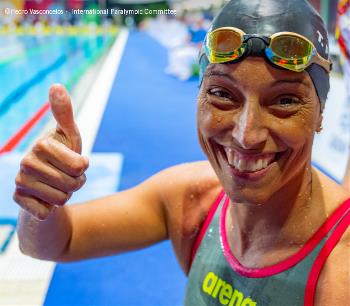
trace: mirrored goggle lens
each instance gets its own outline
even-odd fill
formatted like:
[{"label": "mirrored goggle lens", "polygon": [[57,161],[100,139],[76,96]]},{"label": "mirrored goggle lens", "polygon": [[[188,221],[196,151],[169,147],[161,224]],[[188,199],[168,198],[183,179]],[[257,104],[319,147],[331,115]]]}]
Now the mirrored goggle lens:
[{"label": "mirrored goggle lens", "polygon": [[269,59],[274,63],[287,69],[299,72],[305,69],[310,61],[313,55],[313,47],[311,43],[306,40],[302,38],[296,36],[288,35],[282,35],[272,39],[270,46],[266,52]]},{"label": "mirrored goggle lens", "polygon": [[286,35],[281,35],[283,36],[275,37],[271,42],[270,47],[274,54],[284,59],[293,60],[308,60],[312,57],[313,51],[313,46],[306,40],[299,37]]},{"label": "mirrored goggle lens", "polygon": [[308,65],[310,61],[309,60],[304,58],[300,59],[285,59],[277,56],[270,50],[272,49],[267,48],[265,52],[268,59],[274,64],[284,68],[292,71],[299,72],[303,71]]},{"label": "mirrored goggle lens", "polygon": [[240,33],[230,30],[221,30],[212,32],[208,35],[207,42],[207,49],[208,55],[210,62],[215,63],[230,61],[235,59],[241,56],[243,52],[242,43],[242,37]]}]

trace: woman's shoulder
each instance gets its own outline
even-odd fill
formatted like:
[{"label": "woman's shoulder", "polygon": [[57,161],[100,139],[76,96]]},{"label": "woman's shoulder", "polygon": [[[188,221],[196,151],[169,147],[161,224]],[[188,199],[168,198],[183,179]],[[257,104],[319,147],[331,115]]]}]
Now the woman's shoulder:
[{"label": "woman's shoulder", "polygon": [[178,164],[174,166],[168,168],[162,171],[165,174],[170,175],[174,175],[178,176],[179,174],[182,178],[186,177],[189,179],[200,179],[205,177],[208,178],[213,178],[215,177],[217,179],[216,175],[212,167],[209,162],[210,161],[204,160],[200,160],[202,161],[196,161]]},{"label": "woman's shoulder", "polygon": [[185,163],[170,167],[162,171],[155,175],[161,191],[167,199],[181,195],[193,195],[190,197],[199,196],[206,193],[210,190],[220,188],[220,183],[213,169],[208,161],[197,161],[195,162]]},{"label": "woman's shoulder", "polygon": [[222,189],[221,185],[215,173],[210,165],[207,161],[194,162],[178,165],[167,169],[158,174],[158,179],[160,183],[163,201],[165,204],[165,210],[167,223],[168,235],[172,242],[179,261],[186,274],[188,272],[191,252],[194,243],[201,227],[211,207],[220,193]]},{"label": "woman's shoulder", "polygon": [[186,219],[186,223],[198,225],[198,219],[201,221],[222,189],[220,182],[214,171],[208,161],[198,161],[174,166],[163,171],[159,175],[159,185],[163,200],[166,206],[167,213],[171,215],[170,220],[181,218],[182,219]]},{"label": "woman's shoulder", "polygon": [[[316,294],[317,299],[315,305],[344,305],[344,302],[348,302],[348,293],[350,288],[349,277],[350,269],[348,264],[348,260],[350,253],[349,249],[350,241],[350,227],[346,226],[340,235],[339,240],[332,249],[322,269],[319,279]],[[350,195],[349,190],[345,188],[321,172],[316,170],[320,190],[326,210],[327,215],[330,216],[341,206],[348,202]],[[327,286],[321,285],[326,283],[328,284]]]},{"label": "woman's shoulder", "polygon": [[350,192],[346,188],[329,177],[320,171],[314,168],[316,174],[317,180],[316,189],[320,194],[323,200],[328,216],[334,211],[341,205],[350,198]]}]

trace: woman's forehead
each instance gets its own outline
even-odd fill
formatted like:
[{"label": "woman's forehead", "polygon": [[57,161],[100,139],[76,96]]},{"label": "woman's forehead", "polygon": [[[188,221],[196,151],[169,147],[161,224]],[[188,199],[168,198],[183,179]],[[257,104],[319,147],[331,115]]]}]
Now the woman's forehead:
[{"label": "woman's forehead", "polygon": [[314,86],[310,77],[305,71],[301,72],[295,72],[284,69],[283,68],[275,67],[268,63],[264,58],[258,57],[249,57],[237,63],[211,64],[208,65],[204,76],[205,79],[212,76],[227,78],[231,78],[235,82],[257,82],[273,83],[277,81],[282,82],[290,83],[291,81],[298,82],[306,86]]}]

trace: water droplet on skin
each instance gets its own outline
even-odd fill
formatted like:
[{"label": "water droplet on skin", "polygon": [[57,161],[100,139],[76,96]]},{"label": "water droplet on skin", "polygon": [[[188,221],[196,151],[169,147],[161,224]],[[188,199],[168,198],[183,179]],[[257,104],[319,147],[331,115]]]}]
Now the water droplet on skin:
[{"label": "water droplet on skin", "polygon": [[222,117],[216,117],[216,122],[219,123],[222,121]]},{"label": "water droplet on skin", "polygon": [[193,200],[194,199],[194,195],[192,194],[190,194],[190,199]]}]

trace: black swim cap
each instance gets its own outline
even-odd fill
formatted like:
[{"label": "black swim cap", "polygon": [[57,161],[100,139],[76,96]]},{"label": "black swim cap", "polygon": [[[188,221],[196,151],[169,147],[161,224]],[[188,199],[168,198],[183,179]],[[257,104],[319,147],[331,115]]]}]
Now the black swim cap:
[{"label": "black swim cap", "polygon": [[[323,21],[319,14],[311,5],[308,1],[304,0],[238,0],[231,0],[222,9],[213,21],[209,31],[222,27],[236,27],[248,34],[257,34],[265,36],[270,36],[275,33],[285,31],[294,32],[303,35],[312,41],[318,52],[325,59],[329,59],[329,53],[328,34]],[[329,75],[320,65],[313,64],[306,69],[312,80],[321,103],[322,110],[326,101],[330,86],[329,81]],[[209,63],[203,47],[200,53],[199,59],[200,71],[200,81],[201,83],[206,69]]]}]

